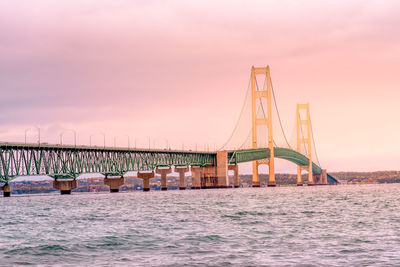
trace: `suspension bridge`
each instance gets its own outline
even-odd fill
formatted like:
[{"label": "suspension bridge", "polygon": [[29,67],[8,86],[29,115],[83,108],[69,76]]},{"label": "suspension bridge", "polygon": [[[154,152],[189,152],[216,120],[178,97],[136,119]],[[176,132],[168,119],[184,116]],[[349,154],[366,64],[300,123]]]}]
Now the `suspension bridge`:
[{"label": "suspension bridge", "polygon": [[[249,83],[244,103],[237,123],[227,142],[217,151],[209,152],[177,150],[151,149],[141,149],[62,145],[14,143],[0,143],[0,187],[5,197],[10,196],[11,189],[10,182],[17,177],[25,176],[46,175],[53,178],[53,187],[60,190],[61,194],[70,194],[72,189],[77,187],[77,177],[82,174],[91,173],[100,173],[104,175],[104,183],[109,186],[111,192],[118,192],[120,186],[124,184],[126,172],[137,171],[137,177],[143,180],[143,191],[150,191],[150,180],[157,174],[161,174],[161,190],[167,190],[167,175],[173,171],[179,174],[180,189],[186,189],[186,178],[185,173],[191,171],[192,180],[191,189],[212,188],[229,188],[228,170],[232,170],[234,174],[234,187],[239,187],[239,179],[238,164],[252,162],[253,172],[252,187],[260,187],[259,172],[259,166],[264,164],[268,165],[269,171],[267,186],[276,186],[275,175],[275,158],[287,160],[297,165],[297,186],[303,186],[302,170],[308,171],[307,186],[316,185],[338,184],[337,180],[326,172],[321,166],[316,152],[311,120],[309,104],[297,104],[296,113],[295,142],[289,141],[283,128],[272,84],[269,65],[266,67],[252,67]],[[260,89],[258,78],[263,77],[263,85]],[[273,132],[278,128],[279,135]]]}]

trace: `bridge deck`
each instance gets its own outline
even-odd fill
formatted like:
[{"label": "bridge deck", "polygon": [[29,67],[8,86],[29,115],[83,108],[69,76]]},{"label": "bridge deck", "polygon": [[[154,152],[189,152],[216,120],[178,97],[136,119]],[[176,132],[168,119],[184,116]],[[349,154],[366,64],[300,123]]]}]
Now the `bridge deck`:
[{"label": "bridge deck", "polygon": [[216,155],[216,152],[204,151],[182,150],[161,149],[141,148],[114,147],[100,146],[88,146],[80,145],[76,146],[72,145],[63,145],[43,143],[39,144],[33,143],[22,143],[2,142],[0,144],[0,148],[30,149],[36,149],[40,148],[45,149],[50,149],[59,150],[57,149],[66,150],[75,150],[108,151],[114,151],[137,152],[162,153],[171,153],[192,154],[194,153],[199,154],[205,154]]},{"label": "bridge deck", "polygon": [[[107,175],[122,175],[129,171],[138,171],[153,170],[157,167],[162,166],[212,166],[216,164],[216,158],[217,152],[202,151],[158,149],[128,148],[88,146],[57,145],[41,144],[0,143],[0,182],[7,183],[17,176],[47,175],[56,178],[74,178],[83,173],[101,173]],[[228,164],[235,164],[268,158],[270,157],[270,150],[265,149],[252,149],[228,151]],[[298,165],[305,166],[309,164],[308,158],[300,153],[290,149],[277,147],[275,150],[275,157],[284,159],[292,162]],[[316,175],[321,173],[321,168],[313,162],[313,171]],[[328,174],[328,180],[332,183],[337,183],[337,180]]]}]

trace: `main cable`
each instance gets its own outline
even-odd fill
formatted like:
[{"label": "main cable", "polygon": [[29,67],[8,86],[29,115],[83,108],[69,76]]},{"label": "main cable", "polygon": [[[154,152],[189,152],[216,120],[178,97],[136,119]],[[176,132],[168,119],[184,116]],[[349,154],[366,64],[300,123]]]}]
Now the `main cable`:
[{"label": "main cable", "polygon": [[282,122],[281,120],[279,111],[275,95],[272,81],[272,79],[270,76],[271,87],[274,101],[276,110],[277,112],[278,117],[282,132],[284,136],[286,142],[289,148],[292,149],[287,139],[285,132],[283,128]]},{"label": "main cable", "polygon": [[319,167],[322,167],[319,160],[317,152],[317,149],[315,143],[313,130],[312,125],[311,115],[310,117],[310,125],[312,138],[315,151],[315,154]]},{"label": "main cable", "polygon": [[[244,142],[243,142],[241,146],[239,146],[239,149],[242,149],[243,147],[249,139],[251,135],[252,131],[252,130],[251,128],[247,136],[247,137]],[[278,147],[275,141],[276,140],[273,140],[275,148],[276,147]],[[259,112],[261,107],[259,107],[257,113]]]},{"label": "main cable", "polygon": [[[264,109],[262,100],[260,98],[260,105],[265,119],[266,117],[267,119],[266,113],[265,115],[265,111]],[[256,87],[257,87],[257,91],[260,91],[258,86],[257,79],[255,79]],[[264,83],[263,89],[265,88],[266,80],[268,78],[265,78]],[[275,140],[273,139],[274,146],[277,147]],[[268,118],[269,121],[272,118]]]},{"label": "main cable", "polygon": [[235,126],[232,132],[232,133],[228,139],[225,143],[218,151],[222,150],[231,140],[234,134],[237,129],[240,122],[240,120],[243,114],[246,104],[250,89],[251,77],[250,75],[248,86],[245,97],[244,103],[243,103],[241,111],[239,117]]}]

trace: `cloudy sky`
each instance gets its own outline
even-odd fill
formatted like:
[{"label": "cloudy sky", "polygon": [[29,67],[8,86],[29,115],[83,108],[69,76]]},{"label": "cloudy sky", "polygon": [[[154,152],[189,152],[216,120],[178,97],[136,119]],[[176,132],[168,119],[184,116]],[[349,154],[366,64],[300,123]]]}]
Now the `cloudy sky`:
[{"label": "cloudy sky", "polygon": [[[24,142],[24,129],[33,128],[27,134],[28,142],[35,142],[37,138],[34,125],[41,128],[43,142],[56,143],[62,130],[71,129],[78,131],[78,144],[89,144],[89,136],[94,134],[92,143],[102,145],[103,139],[101,132],[105,132],[107,145],[113,145],[114,135],[118,146],[127,146],[127,135],[131,135],[131,145],[136,140],[137,146],[150,146],[181,148],[183,143],[186,148],[220,147],[229,136],[237,120],[246,90],[251,66],[270,66],[284,126],[287,132],[292,131],[296,103],[310,103],[318,152],[321,163],[329,170],[400,170],[400,21],[398,1],[284,1],[100,1],[31,1],[0,1],[0,140]],[[293,171],[296,167],[278,162],[277,171]],[[73,143],[73,135],[68,132],[64,135],[64,143]]]}]

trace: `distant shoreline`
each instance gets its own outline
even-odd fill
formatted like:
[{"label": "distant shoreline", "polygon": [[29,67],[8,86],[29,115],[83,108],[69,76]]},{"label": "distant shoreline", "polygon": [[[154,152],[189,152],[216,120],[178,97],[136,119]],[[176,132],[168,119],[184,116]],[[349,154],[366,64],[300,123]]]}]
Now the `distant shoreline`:
[{"label": "distant shoreline", "polygon": [[[377,172],[336,172],[330,173],[335,177],[343,184],[375,184],[396,183],[400,183],[400,171],[379,171]],[[52,179],[44,180],[11,181],[11,193],[16,195],[31,194],[41,194],[58,193],[58,190],[53,188]],[[109,192],[109,187],[104,184],[103,177],[97,177],[93,178],[86,178],[78,179],[78,188],[72,191],[75,192],[95,192],[93,193]],[[142,179],[127,177],[124,185],[120,187],[121,192],[128,191],[142,191]],[[282,186],[294,186],[297,181],[297,174],[276,174],[277,185]],[[175,176],[168,177],[168,190],[179,190],[179,178]],[[252,175],[248,174],[240,175],[240,183],[241,187],[250,187],[251,185]],[[160,190],[161,182],[159,177],[152,179],[150,184],[151,190]],[[268,176],[264,174],[260,174],[260,181],[262,186],[265,186]],[[189,189],[191,185],[191,179],[189,175],[187,179]],[[306,181],[306,174],[303,174],[303,180]],[[233,184],[233,178],[230,176],[230,183]]]}]

